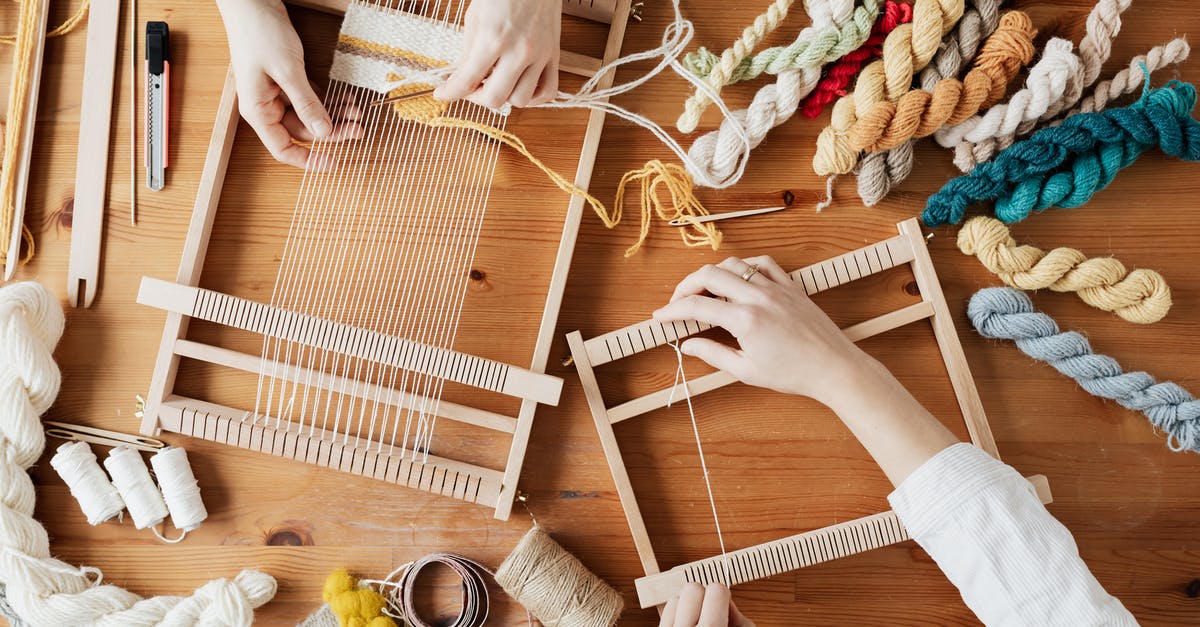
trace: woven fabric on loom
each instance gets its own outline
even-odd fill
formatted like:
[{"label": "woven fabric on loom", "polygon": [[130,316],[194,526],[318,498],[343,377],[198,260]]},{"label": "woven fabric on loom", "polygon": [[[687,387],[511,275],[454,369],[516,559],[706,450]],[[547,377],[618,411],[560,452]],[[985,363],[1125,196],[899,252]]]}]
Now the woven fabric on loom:
[{"label": "woven fabric on loom", "polygon": [[[383,94],[389,93],[396,82],[456,64],[464,46],[463,33],[459,30],[421,16],[352,2],[348,7],[339,35],[330,74],[333,79]],[[412,91],[431,88],[412,85]]]}]

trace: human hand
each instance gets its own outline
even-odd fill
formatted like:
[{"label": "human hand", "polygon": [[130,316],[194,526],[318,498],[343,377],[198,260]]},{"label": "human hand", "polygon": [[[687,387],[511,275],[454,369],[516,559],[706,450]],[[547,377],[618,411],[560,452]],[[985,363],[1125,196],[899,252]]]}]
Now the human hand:
[{"label": "human hand", "polygon": [[[809,396],[828,405],[837,397],[845,394],[855,364],[870,359],[856,347],[808,297],[801,283],[795,282],[770,256],[746,259],[730,258],[715,266],[706,266],[688,276],[678,285],[669,304],[654,313],[654,319],[664,322],[692,319],[724,328],[736,338],[740,348],[733,348],[708,338],[689,338],[680,345],[681,352],[698,358],[746,383],[787,393]],[[751,268],[751,263],[759,267],[748,280],[742,278]]]},{"label": "human hand", "polygon": [[218,4],[227,32],[241,115],[249,123],[265,146],[277,160],[300,168],[328,169],[334,165],[333,157],[319,152],[315,153],[292,140],[308,142],[315,140],[338,141],[361,137],[362,129],[356,122],[360,112],[349,94],[339,102],[332,115],[325,109],[306,75],[301,42],[280,0],[219,0]]},{"label": "human hand", "polygon": [[660,627],[754,627],[754,623],[747,619],[737,608],[731,599],[730,590],[721,583],[712,583],[705,589],[697,583],[688,582],[683,588],[678,596],[667,603],[661,616]]},{"label": "human hand", "polygon": [[438,99],[451,101],[465,98],[480,105],[496,109],[507,103],[520,107],[549,102],[557,93],[560,49],[561,3],[556,0],[475,0],[468,8],[465,19],[465,49],[455,71],[433,95]]}]

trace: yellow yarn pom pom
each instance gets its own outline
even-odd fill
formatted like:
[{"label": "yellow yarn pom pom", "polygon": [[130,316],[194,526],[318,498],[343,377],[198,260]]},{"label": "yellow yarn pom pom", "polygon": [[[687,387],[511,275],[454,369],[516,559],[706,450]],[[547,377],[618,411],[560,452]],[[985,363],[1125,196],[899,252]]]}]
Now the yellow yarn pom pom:
[{"label": "yellow yarn pom pom", "polygon": [[368,587],[359,587],[357,579],[344,569],[338,569],[327,577],[323,590],[323,600],[328,603],[342,627],[396,627],[396,623],[382,612],[387,603],[381,594]]}]

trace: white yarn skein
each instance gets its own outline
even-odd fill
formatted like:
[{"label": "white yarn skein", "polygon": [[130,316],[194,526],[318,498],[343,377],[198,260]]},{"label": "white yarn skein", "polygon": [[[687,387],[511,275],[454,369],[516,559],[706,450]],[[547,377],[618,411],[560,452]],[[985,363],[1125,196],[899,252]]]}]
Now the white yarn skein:
[{"label": "white yarn skein", "polygon": [[138,530],[156,526],[165,520],[168,514],[167,506],[153,481],[146,465],[139,452],[129,446],[120,446],[113,449],[105,460],[104,465],[112,479],[112,483],[120,494]]},{"label": "white yarn skein", "polygon": [[99,584],[96,569],[76,567],[51,557],[46,529],[33,517],[36,493],[27,469],[38,460],[45,448],[45,435],[39,416],[49,408],[58,393],[61,378],[51,352],[62,334],[64,321],[61,306],[47,290],[36,283],[26,282],[0,287],[0,579],[12,609],[23,620],[35,626],[90,625],[133,627],[157,625],[251,625],[254,610],[274,597],[277,582],[270,576],[248,569],[232,580],[220,579],[207,583],[189,597],[162,596],[144,599],[117,586]]},{"label": "white yarn skein", "polygon": [[200,496],[198,483],[188,462],[185,449],[176,447],[167,447],[152,456],[151,461],[174,526],[186,532],[194,531],[209,516]]},{"label": "white yarn skein", "polygon": [[88,444],[81,442],[69,442],[60,446],[50,461],[51,465],[62,478],[79,504],[90,525],[95,526],[112,519],[120,514],[125,508],[125,503],[121,496],[100,467],[96,457]]}]

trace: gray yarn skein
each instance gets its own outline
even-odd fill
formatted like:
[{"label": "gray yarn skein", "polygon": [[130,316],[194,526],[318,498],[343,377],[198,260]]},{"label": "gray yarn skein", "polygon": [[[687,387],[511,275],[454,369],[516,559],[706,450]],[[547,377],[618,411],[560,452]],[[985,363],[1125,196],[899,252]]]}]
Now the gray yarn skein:
[{"label": "gray yarn skein", "polygon": [[[956,77],[973,61],[983,42],[997,29],[999,21],[999,10],[1003,0],[973,0],[972,7],[966,10],[953,31],[944,37],[937,53],[920,74],[919,79],[921,89],[932,92],[941,80]],[[864,206],[875,206],[897,186],[909,177],[914,165],[913,139],[892,150],[866,153],[858,164],[857,192]]]},{"label": "gray yarn skein", "polygon": [[984,288],[972,296],[968,308],[968,315],[977,331],[986,338],[1014,340],[1018,348],[1031,357],[1049,364],[1065,375],[1074,379],[1090,394],[1115,401],[1124,407],[1144,413],[1155,428],[1168,434],[1168,447],[1175,451],[1200,452],[1200,401],[1174,382],[1157,383],[1147,372],[1124,372],[1118,362],[1108,356],[1095,354],[1086,338],[1074,331],[1061,332],[1053,318],[1035,310],[1028,295],[1011,287]]}]

